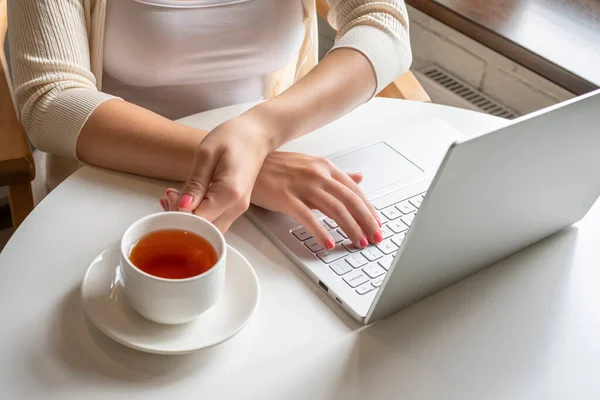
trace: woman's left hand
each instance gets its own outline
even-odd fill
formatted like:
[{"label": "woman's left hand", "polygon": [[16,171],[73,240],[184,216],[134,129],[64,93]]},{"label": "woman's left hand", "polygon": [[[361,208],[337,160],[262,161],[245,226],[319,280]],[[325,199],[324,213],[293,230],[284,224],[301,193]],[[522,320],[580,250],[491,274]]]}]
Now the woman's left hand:
[{"label": "woman's left hand", "polygon": [[223,123],[214,129],[205,137],[196,150],[190,177],[186,182],[183,190],[176,203],[178,210],[193,213],[210,221],[223,231],[227,230],[233,221],[247,210],[255,180],[266,156],[276,144],[277,130],[274,126],[269,126],[267,118],[260,118],[250,113],[246,113]]}]

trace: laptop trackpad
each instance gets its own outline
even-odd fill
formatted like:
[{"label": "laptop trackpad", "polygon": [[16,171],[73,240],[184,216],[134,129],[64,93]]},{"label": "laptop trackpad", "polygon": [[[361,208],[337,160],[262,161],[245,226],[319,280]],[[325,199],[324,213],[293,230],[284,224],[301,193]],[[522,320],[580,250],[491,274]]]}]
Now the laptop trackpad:
[{"label": "laptop trackpad", "polygon": [[369,146],[331,159],[340,169],[346,172],[361,172],[365,176],[360,186],[365,193],[370,193],[385,187],[402,181],[423,172],[423,171],[383,141]]}]

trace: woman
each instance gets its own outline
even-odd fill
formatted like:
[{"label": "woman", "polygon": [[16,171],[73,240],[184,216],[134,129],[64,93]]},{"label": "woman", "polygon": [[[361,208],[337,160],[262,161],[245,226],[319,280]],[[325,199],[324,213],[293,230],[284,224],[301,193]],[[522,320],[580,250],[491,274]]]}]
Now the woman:
[{"label": "woman", "polygon": [[[325,160],[294,153],[275,152],[283,143],[317,129],[354,109],[409,69],[411,61],[406,10],[402,0],[330,0],[329,22],[340,32],[332,51],[316,66],[316,0],[8,0],[9,36],[13,83],[21,119],[35,148],[49,153],[48,178],[50,187],[59,182],[57,168],[66,158],[106,168],[164,179],[186,181],[182,194],[168,189],[169,199],[161,199],[163,207],[196,213],[212,221],[224,232],[250,203],[288,214],[306,227],[321,244],[332,249],[333,240],[309,210],[318,209],[336,221],[358,248],[383,240],[376,212],[358,187],[360,174],[346,174]],[[209,132],[179,124],[171,120],[212,108],[264,98],[268,100]]]}]

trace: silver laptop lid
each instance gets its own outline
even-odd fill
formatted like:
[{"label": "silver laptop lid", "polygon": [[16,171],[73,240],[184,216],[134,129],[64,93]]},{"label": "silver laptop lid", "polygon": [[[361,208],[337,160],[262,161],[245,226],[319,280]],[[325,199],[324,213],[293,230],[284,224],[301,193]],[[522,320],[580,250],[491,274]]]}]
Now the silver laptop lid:
[{"label": "silver laptop lid", "polygon": [[524,248],[581,219],[600,195],[600,90],[515,120],[512,124],[496,131],[456,143],[448,151],[406,238],[366,318],[366,322],[379,320]]}]

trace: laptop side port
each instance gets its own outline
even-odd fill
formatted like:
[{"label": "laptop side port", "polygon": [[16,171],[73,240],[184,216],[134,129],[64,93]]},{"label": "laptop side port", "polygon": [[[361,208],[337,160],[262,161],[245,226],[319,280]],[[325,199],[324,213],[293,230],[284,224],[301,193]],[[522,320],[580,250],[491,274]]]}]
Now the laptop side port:
[{"label": "laptop side port", "polygon": [[330,291],[329,290],[329,289],[323,282],[319,280],[318,283],[319,286],[326,292]]}]

